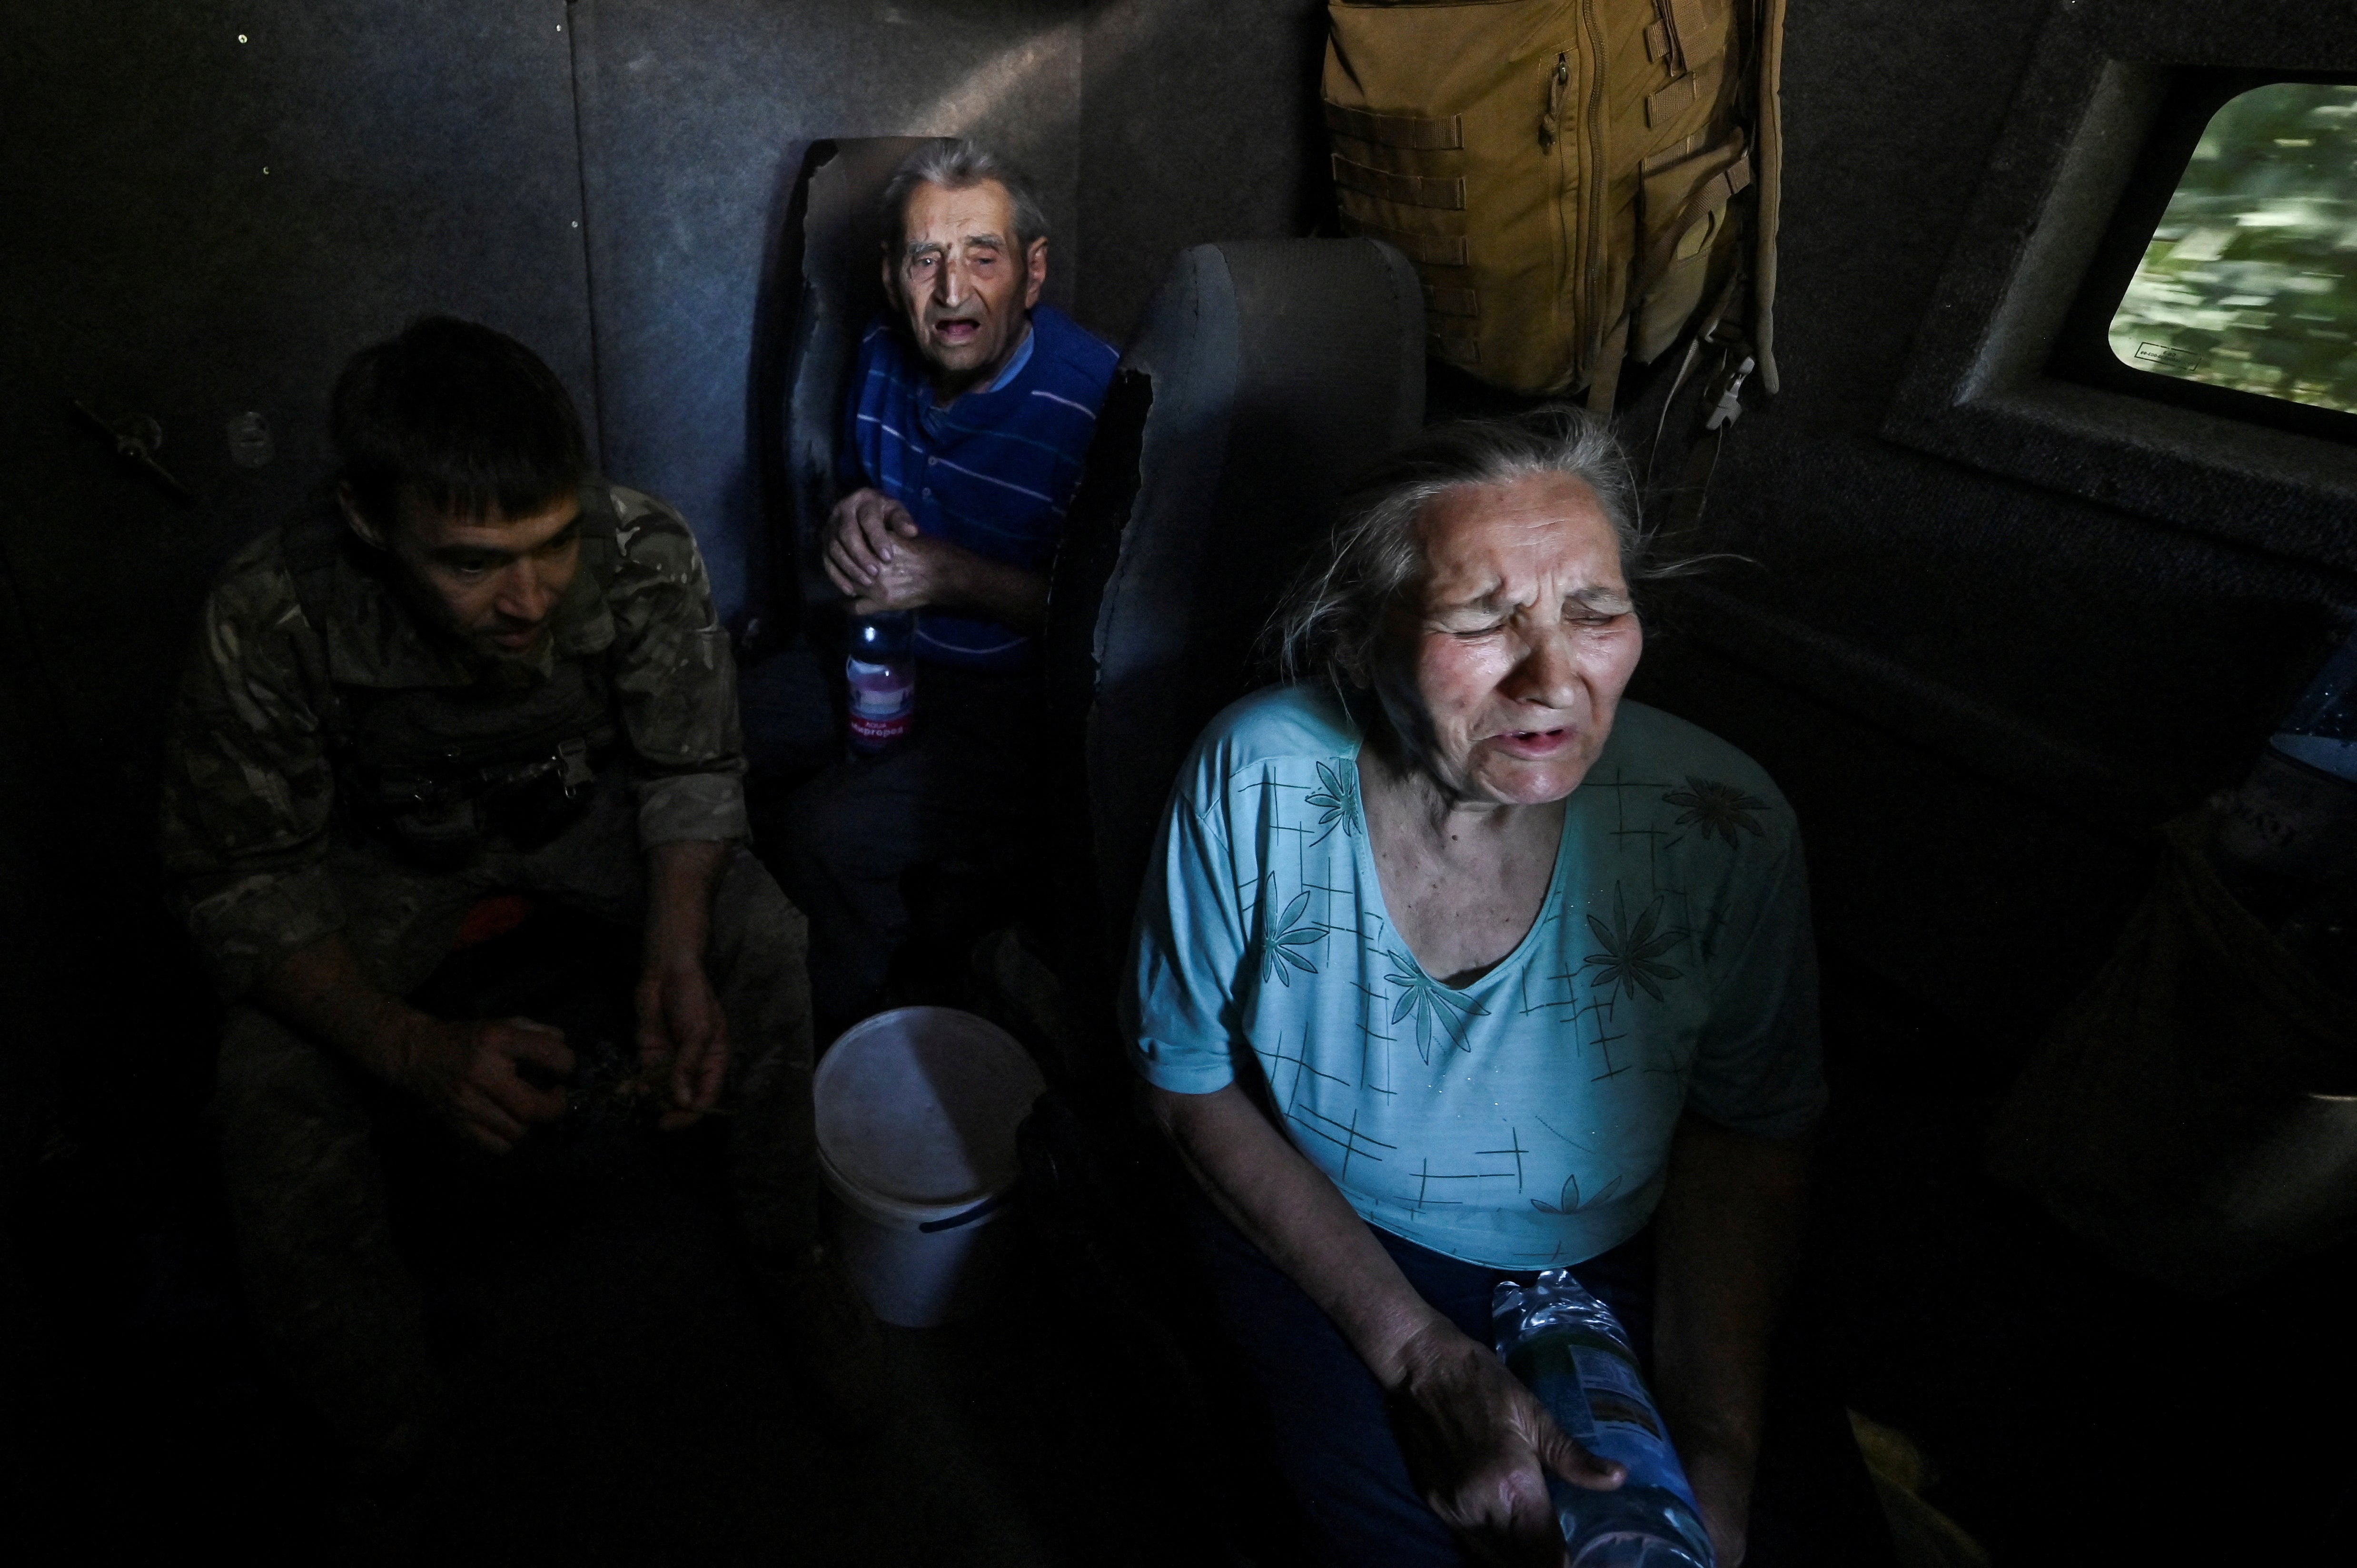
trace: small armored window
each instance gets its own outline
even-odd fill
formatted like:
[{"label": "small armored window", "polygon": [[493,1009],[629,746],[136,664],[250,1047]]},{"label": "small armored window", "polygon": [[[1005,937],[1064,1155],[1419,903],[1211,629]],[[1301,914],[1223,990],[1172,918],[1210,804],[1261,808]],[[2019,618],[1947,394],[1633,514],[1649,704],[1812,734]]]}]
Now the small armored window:
[{"label": "small armored window", "polygon": [[2341,440],[2357,439],[2357,81],[2319,80],[2253,81],[2250,72],[2185,82],[2165,109],[2055,355],[2055,370],[2069,378]]},{"label": "small armored window", "polygon": [[2357,84],[2280,82],[2239,93],[2212,116],[2112,317],[2107,336],[2112,351],[2126,366],[2316,406],[2357,413]]}]

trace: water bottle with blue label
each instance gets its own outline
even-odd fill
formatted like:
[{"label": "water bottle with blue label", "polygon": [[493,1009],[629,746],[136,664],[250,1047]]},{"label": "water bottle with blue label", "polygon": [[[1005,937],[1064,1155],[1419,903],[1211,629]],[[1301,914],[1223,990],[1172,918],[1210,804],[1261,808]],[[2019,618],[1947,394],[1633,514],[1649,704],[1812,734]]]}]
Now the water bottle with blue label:
[{"label": "water bottle with blue label", "polygon": [[1625,1466],[1626,1481],[1615,1491],[1590,1491],[1549,1475],[1550,1492],[1573,1568],[1714,1568],[1714,1554],[1689,1484],[1623,1329],[1610,1311],[1565,1270],[1548,1270],[1531,1285],[1501,1281],[1493,1292],[1492,1320],[1495,1346],[1510,1369],[1537,1394],[1564,1432],[1593,1455]]},{"label": "water bottle with blue label", "polygon": [[846,664],[849,743],[855,750],[867,755],[881,752],[906,737],[913,728],[915,701],[914,612],[906,610],[854,617],[850,626],[850,650]]}]

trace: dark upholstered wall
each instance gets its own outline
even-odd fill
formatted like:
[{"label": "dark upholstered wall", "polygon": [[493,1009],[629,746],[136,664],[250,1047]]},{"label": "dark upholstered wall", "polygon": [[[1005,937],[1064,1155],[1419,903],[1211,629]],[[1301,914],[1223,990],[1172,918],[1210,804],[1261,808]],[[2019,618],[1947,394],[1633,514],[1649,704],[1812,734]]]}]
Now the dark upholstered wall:
[{"label": "dark upholstered wall", "polygon": [[[152,789],[163,714],[207,579],[228,549],[302,501],[324,474],[326,396],[344,356],[433,308],[479,317],[533,343],[595,416],[566,9],[558,0],[408,0],[395,7],[342,0],[127,0],[105,6],[26,0],[11,7],[0,67],[0,180],[10,226],[0,251],[0,1119],[21,1127],[54,1075],[66,1079],[81,1133],[105,1138],[95,1164],[129,1189],[168,1134],[187,1135],[205,1070],[206,1004],[154,893]],[[76,398],[110,420],[143,413],[161,424],[160,460],[200,497],[183,506],[127,465],[70,410]],[[226,422],[250,411],[267,420],[277,453],[261,468],[231,462]]]},{"label": "dark upholstered wall", "polygon": [[1316,91],[1325,37],[1324,6],[1316,0],[1113,0],[1088,7],[1083,49],[1079,173],[1082,217],[1088,241],[1080,301],[1081,318],[1117,342],[1127,335],[1179,250],[1201,242],[1305,235],[1324,220],[1332,206]]},{"label": "dark upholstered wall", "polygon": [[[31,0],[14,8],[0,83],[10,111],[0,166],[13,225],[0,253],[0,336],[7,343],[6,454],[14,504],[0,525],[0,546],[22,589],[41,676],[75,729],[67,754],[102,774],[145,765],[151,728],[211,563],[229,543],[295,503],[323,472],[326,395],[343,357],[429,308],[470,314],[533,341],[594,413],[565,6],[554,0],[425,0],[393,10],[346,0],[84,5]],[[75,397],[109,417],[145,413],[163,425],[162,461],[203,498],[184,509],[122,465],[70,412]],[[277,457],[261,469],[231,465],[224,422],[248,410],[263,413],[275,435]]]},{"label": "dark upholstered wall", "polygon": [[[1789,142],[1778,337],[1783,395],[1747,414],[1727,444],[1709,494],[1718,541],[1759,564],[1717,573],[1703,594],[1667,596],[1640,689],[1745,746],[1794,798],[1808,834],[1829,964],[1856,997],[1882,990],[1945,1021],[1943,1043],[1886,1064],[2000,1085],[2045,1022],[2101,961],[2146,874],[2151,824],[2238,776],[2324,648],[2336,607],[2357,605],[2350,576],[1920,453],[1880,434],[1976,194],[2011,173],[1994,155],[2009,115],[2046,108],[2016,93],[2049,16],[2089,0],[1900,7],[1844,0],[1792,9],[1784,91]],[[2169,3],[2117,11],[2108,48],[2122,57],[2168,59],[2161,24],[2209,13],[2251,63],[2301,67],[2306,55],[2269,23],[2295,9],[2260,0],[2199,6]]]}]

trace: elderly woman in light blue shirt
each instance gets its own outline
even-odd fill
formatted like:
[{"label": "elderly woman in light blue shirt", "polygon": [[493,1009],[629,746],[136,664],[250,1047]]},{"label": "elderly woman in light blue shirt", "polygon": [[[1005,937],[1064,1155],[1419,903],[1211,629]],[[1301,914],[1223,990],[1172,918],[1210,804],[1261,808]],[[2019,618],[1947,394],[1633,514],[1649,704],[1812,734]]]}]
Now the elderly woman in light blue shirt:
[{"label": "elderly woman in light blue shirt", "polygon": [[1800,1204],[1806,1134],[1824,1105],[1803,865],[1789,807],[1752,761],[1694,725],[1621,698],[1643,642],[1631,585],[1645,568],[1624,459],[1600,422],[1560,409],[1433,430],[1366,488],[1283,612],[1288,683],[1254,694],[1213,721],[1181,773],[1139,919],[1131,1039],[1157,1115],[1205,1194],[1214,1292],[1268,1396],[1280,1454],[1322,1547],[1340,1562],[1447,1564],[1466,1546],[1496,1559],[1560,1562],[1544,1474],[1603,1487],[1619,1477],[1565,1437],[1484,1343],[1489,1287],[1512,1273],[1570,1265],[1650,1338],[1655,1383],[1724,1565],[1741,1557],[1758,1446],[1767,1335]]}]

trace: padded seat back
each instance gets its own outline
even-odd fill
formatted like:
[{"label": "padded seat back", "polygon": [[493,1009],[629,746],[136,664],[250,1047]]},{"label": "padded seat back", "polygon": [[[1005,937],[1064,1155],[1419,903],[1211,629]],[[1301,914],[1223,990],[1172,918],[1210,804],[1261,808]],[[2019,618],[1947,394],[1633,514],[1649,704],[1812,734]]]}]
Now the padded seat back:
[{"label": "padded seat back", "polygon": [[839,493],[834,464],[845,402],[861,334],[885,304],[878,261],[882,236],[877,206],[894,171],[917,149],[941,138],[897,136],[821,140],[812,143],[788,209],[777,289],[794,309],[780,379],[783,409],[780,432],[787,537],[779,542],[789,564],[778,586],[804,604],[832,601],[837,596],[818,564],[819,530]]},{"label": "padded seat back", "polygon": [[1354,475],[1411,435],[1423,421],[1425,339],[1421,285],[1400,252],[1371,239],[1235,242],[1199,246],[1181,253],[1122,360],[1100,422],[1058,559],[1044,651],[1060,733],[1079,736],[1087,787],[1090,846],[1105,941],[1122,945],[1173,777],[1187,750],[1213,714],[1260,682],[1257,638],[1303,556],[1327,534],[1332,501]]}]

